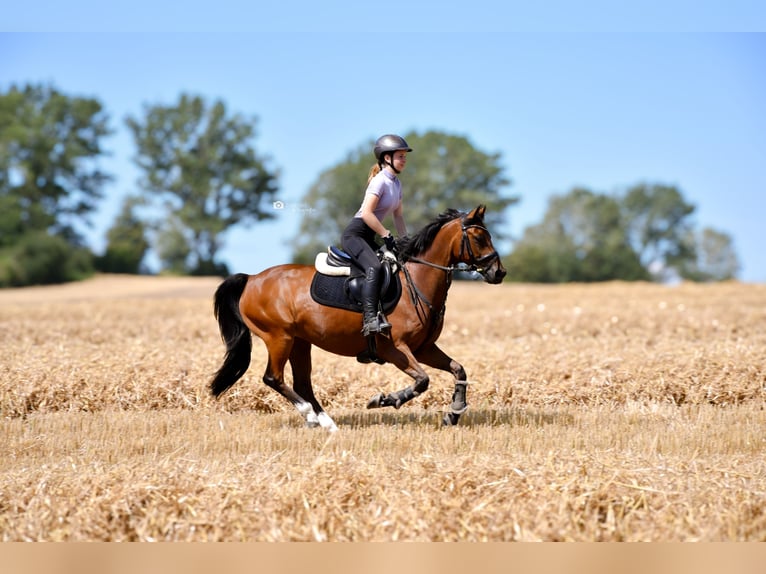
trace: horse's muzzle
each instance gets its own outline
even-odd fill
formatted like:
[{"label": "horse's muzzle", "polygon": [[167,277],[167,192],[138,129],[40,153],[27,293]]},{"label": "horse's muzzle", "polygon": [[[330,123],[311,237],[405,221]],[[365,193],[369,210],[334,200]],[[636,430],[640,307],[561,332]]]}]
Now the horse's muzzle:
[{"label": "horse's muzzle", "polygon": [[507,273],[499,258],[497,258],[490,267],[481,272],[486,282],[490,284],[498,284],[502,282]]}]

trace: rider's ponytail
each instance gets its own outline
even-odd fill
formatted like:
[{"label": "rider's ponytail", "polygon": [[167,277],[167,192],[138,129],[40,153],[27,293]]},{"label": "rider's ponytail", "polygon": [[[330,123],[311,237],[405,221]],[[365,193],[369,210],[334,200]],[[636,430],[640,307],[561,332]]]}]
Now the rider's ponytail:
[{"label": "rider's ponytail", "polygon": [[368,175],[368,185],[372,179],[381,171],[381,165],[376,163],[376,164],[372,166]]}]

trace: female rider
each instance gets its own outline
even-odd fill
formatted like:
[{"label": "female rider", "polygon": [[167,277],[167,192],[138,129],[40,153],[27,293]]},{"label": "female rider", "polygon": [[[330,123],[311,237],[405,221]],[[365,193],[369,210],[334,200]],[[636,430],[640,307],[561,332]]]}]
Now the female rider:
[{"label": "female rider", "polygon": [[379,310],[381,264],[376,254],[378,247],[374,239],[376,234],[382,238],[387,248],[393,250],[395,242],[390,232],[381,222],[391,213],[397,233],[401,238],[408,233],[403,216],[401,181],[397,177],[406,166],[407,153],[413,151],[401,136],[388,134],[380,137],[375,143],[374,152],[377,162],[370,170],[367,188],[361,206],[344,231],[341,240],[342,248],[351,256],[352,262],[365,276],[362,292],[363,322],[362,332],[366,337],[383,332],[391,328],[384,315]]}]

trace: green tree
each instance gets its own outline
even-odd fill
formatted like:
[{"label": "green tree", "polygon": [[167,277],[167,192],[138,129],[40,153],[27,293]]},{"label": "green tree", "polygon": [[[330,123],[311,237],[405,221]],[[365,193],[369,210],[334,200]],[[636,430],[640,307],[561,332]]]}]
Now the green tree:
[{"label": "green tree", "polygon": [[141,263],[150,246],[147,237],[147,224],[136,215],[136,207],[143,203],[139,197],[129,196],[124,200],[121,210],[112,226],[107,233],[107,244],[104,254],[96,259],[96,266],[99,271],[111,273],[126,273],[135,274],[141,271]]},{"label": "green tree", "polygon": [[688,238],[688,243],[695,245],[695,257],[684,261],[680,267],[679,272],[682,277],[694,281],[719,281],[735,279],[740,269],[740,263],[734,247],[732,238],[729,234],[707,227],[698,232],[693,233],[692,237]]},{"label": "green tree", "polygon": [[0,250],[0,287],[14,287],[62,283],[72,281],[80,280],[92,275],[94,266],[92,253],[87,248],[75,246],[61,235],[52,235],[43,231],[31,231],[22,235],[12,247]]},{"label": "green tree", "polygon": [[170,218],[158,233],[156,243],[156,250],[161,263],[164,270],[172,274],[184,274],[188,273],[188,263],[191,253],[190,241],[188,239],[183,224],[178,217],[171,215]]},{"label": "green tree", "polygon": [[134,137],[138,150],[135,160],[144,174],[139,183],[148,201],[161,209],[163,216],[156,224],[158,247],[167,257],[161,257],[175,272],[200,274],[210,272],[227,274],[226,266],[218,260],[226,232],[231,226],[251,223],[272,217],[275,211],[264,209],[264,202],[277,191],[277,174],[267,168],[265,160],[257,155],[252,145],[255,134],[256,118],[246,118],[238,114],[229,115],[223,101],[206,102],[202,97],[182,94],[176,104],[145,106],[143,118],[128,117],[126,122]]},{"label": "green tree", "polygon": [[6,244],[21,233],[28,231],[45,231],[69,238],[80,239],[74,228],[76,223],[88,222],[88,217],[95,209],[103,194],[103,186],[112,178],[98,168],[98,159],[105,154],[101,146],[102,139],[110,134],[107,115],[96,99],[66,96],[51,86],[28,85],[22,88],[14,86],[4,94],[0,94],[0,206],[3,214],[0,223],[3,232],[0,241]]},{"label": "green tree", "polygon": [[504,259],[505,265],[508,270],[508,280],[520,282],[539,283],[561,283],[575,280],[578,275],[578,261],[576,253],[576,248],[571,239],[565,235],[560,227],[550,228],[542,224],[538,224],[525,229],[523,236],[516,244],[512,252]]},{"label": "green tree", "polygon": [[[478,149],[465,137],[430,130],[422,135],[415,132],[404,134],[405,139],[414,150],[408,157],[407,169],[401,175],[404,193],[405,219],[409,232],[415,232],[448,207],[469,210],[481,203],[487,205],[487,222],[498,240],[503,240],[502,226],[505,222],[505,209],[518,201],[517,197],[503,195],[504,190],[511,183],[504,173],[500,153],[486,153]],[[312,263],[316,253],[325,249],[328,244],[338,243],[341,233],[361,204],[366,186],[368,173],[375,161],[372,152],[374,141],[370,140],[348,154],[342,162],[320,174],[303,199],[303,215],[298,234],[292,241],[294,262]]]},{"label": "green tree", "polygon": [[590,282],[616,279],[629,280],[646,279],[648,275],[628,241],[618,201],[611,197],[580,188],[575,188],[569,194],[552,197],[542,223],[527,228],[507,260],[510,279],[515,281],[556,283],[575,281]]},{"label": "green tree", "polygon": [[677,187],[658,184],[640,183],[630,188],[621,199],[622,211],[630,244],[637,253],[642,264],[647,269],[658,269],[679,268],[686,262],[695,258],[693,235],[694,226],[691,217],[695,210],[695,206],[686,202]]},{"label": "green tree", "polygon": [[64,282],[83,278],[93,272],[93,256],[83,245],[83,240],[77,229],[78,224],[89,225],[89,218],[103,194],[103,186],[112,178],[98,168],[98,161],[104,153],[100,142],[111,133],[107,115],[96,99],[67,96],[50,86],[27,85],[22,87],[12,86],[7,92],[0,94],[0,287]]}]

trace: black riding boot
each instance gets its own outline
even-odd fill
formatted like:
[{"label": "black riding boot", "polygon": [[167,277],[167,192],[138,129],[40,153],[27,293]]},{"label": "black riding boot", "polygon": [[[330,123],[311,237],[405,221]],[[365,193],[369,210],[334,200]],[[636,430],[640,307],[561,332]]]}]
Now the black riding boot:
[{"label": "black riding boot", "polygon": [[363,326],[362,332],[365,337],[383,332],[391,328],[391,324],[386,319],[382,312],[379,311],[380,283],[381,273],[373,267],[369,267],[366,275],[362,290]]}]

